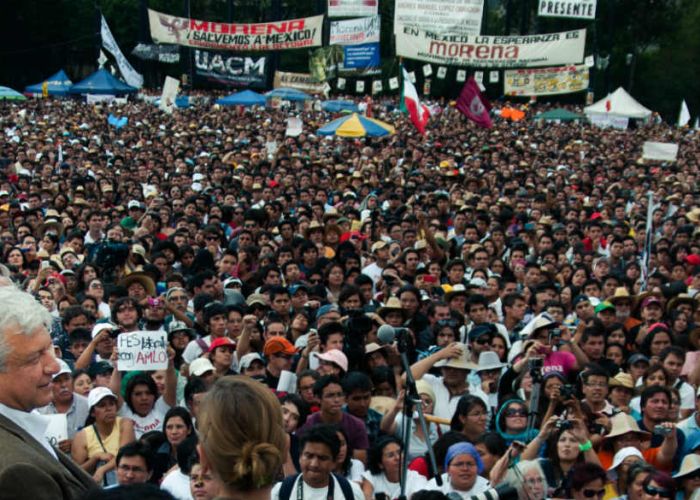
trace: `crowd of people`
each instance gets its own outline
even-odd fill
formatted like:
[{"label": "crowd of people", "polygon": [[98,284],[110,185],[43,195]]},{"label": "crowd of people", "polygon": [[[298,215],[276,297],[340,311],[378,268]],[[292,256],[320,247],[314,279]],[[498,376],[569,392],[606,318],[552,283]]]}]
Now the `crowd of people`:
[{"label": "crowd of people", "polygon": [[[426,136],[418,133],[394,99],[366,103],[367,113],[396,126],[396,134],[383,138],[319,137],[314,130],[337,116],[317,106],[237,109],[200,105],[166,114],[144,100],[117,106],[48,99],[1,105],[0,173],[0,486],[12,498],[340,499],[397,500],[404,486],[408,500],[470,498],[496,488],[507,498],[696,499],[700,497],[700,145],[697,132],[653,121],[618,130],[532,120],[546,105],[528,104],[522,121],[495,118],[493,129],[482,129],[467,121],[449,102],[434,102]],[[138,372],[117,370],[117,336],[128,332],[164,332],[168,341],[167,369]],[[651,162],[642,158],[642,144],[650,140],[679,144],[676,162]],[[45,440],[43,415],[66,414],[67,436],[54,444]],[[299,116],[305,125],[301,135],[287,136],[287,117]],[[128,117],[126,127],[110,126],[109,115]]]}]

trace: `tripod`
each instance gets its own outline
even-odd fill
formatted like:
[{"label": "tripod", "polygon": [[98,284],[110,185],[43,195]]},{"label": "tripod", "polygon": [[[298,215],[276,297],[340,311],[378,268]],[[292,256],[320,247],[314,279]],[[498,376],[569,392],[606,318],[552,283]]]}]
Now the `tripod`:
[{"label": "tripod", "polygon": [[412,418],[414,409],[417,409],[418,419],[426,442],[430,464],[433,471],[435,471],[437,484],[441,485],[442,481],[437,471],[436,461],[430,440],[427,426],[422,407],[422,401],[417,391],[414,378],[413,378],[408,360],[407,351],[406,335],[399,335],[397,340],[402,366],[406,374],[406,393],[404,398],[404,402],[402,420],[402,436],[403,450],[401,463],[400,486],[401,486],[399,500],[406,500],[406,487],[408,475],[408,460],[412,427]]},{"label": "tripod", "polygon": [[541,395],[543,358],[530,358],[528,362],[528,368],[533,384],[530,399],[527,424],[526,432],[525,436],[530,436],[536,425],[536,422],[539,415],[539,404]]}]

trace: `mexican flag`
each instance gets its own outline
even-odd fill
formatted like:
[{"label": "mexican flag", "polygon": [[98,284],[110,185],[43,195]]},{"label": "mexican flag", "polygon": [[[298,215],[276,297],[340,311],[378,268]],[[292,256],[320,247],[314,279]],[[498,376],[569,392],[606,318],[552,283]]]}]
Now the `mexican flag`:
[{"label": "mexican flag", "polygon": [[417,92],[409,77],[408,72],[402,66],[402,76],[403,84],[400,105],[400,109],[404,112],[408,113],[412,122],[421,133],[425,135],[425,127],[430,116],[430,112],[428,108],[420,102]]}]

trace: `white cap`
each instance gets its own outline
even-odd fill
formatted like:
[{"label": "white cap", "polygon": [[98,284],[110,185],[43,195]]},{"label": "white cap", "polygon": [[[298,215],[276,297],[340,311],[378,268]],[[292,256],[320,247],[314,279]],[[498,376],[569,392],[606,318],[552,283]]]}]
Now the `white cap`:
[{"label": "white cap", "polygon": [[617,451],[614,456],[612,466],[608,469],[611,470],[615,469],[627,458],[633,456],[639,457],[640,459],[644,460],[643,456],[637,448],[633,447],[624,447]]},{"label": "white cap", "polygon": [[208,358],[198,358],[191,363],[189,368],[190,374],[198,377],[209,371],[214,371],[214,366]]},{"label": "white cap", "polygon": [[91,334],[92,332],[92,338],[95,338],[101,331],[106,329],[113,330],[115,329],[115,326],[110,323],[106,322],[102,323],[98,323],[94,325]]},{"label": "white cap", "polygon": [[249,368],[251,364],[255,361],[259,361],[264,364],[263,358],[257,352],[253,352],[247,354],[242,357],[239,363],[239,366],[242,371]]},{"label": "white cap", "polygon": [[57,361],[59,365],[59,371],[52,376],[54,380],[61,375],[66,374],[71,374],[72,372],[71,368],[69,366],[65,361],[61,359],[57,359]]},{"label": "white cap", "polygon": [[96,387],[89,392],[88,397],[88,408],[91,408],[98,404],[100,401],[106,397],[113,397],[116,401],[117,397],[110,389],[104,387]]}]

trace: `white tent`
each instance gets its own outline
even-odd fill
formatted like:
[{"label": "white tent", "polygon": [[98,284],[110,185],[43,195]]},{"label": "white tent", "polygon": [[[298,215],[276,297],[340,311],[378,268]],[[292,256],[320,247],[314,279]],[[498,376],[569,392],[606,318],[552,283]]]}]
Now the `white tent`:
[{"label": "white tent", "polygon": [[615,117],[639,119],[647,119],[653,112],[640,104],[621,87],[616,90],[616,91],[588,107],[584,108],[584,113],[590,117],[590,115],[605,115]]}]

